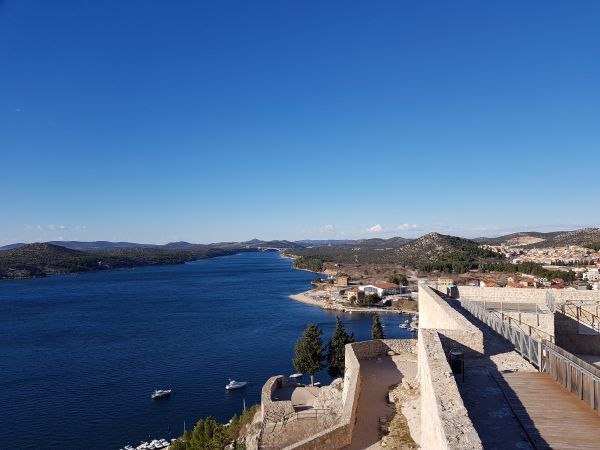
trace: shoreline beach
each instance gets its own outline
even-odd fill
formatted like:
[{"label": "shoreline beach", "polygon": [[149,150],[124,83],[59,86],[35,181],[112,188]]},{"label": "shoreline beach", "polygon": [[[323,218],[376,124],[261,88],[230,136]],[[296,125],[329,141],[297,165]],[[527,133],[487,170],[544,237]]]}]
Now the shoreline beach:
[{"label": "shoreline beach", "polygon": [[375,313],[392,314],[413,315],[418,314],[418,311],[409,311],[397,309],[387,309],[363,307],[352,307],[336,303],[321,301],[313,298],[308,294],[313,290],[308,290],[297,294],[293,294],[288,297],[293,300],[313,306],[319,307],[326,310],[335,310],[350,313]]}]

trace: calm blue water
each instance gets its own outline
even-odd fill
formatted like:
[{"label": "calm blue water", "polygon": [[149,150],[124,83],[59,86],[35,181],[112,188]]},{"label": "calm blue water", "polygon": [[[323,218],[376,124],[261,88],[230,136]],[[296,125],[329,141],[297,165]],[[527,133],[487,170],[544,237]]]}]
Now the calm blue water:
[{"label": "calm blue water", "polygon": [[[0,442],[14,449],[113,449],[148,438],[174,437],[182,433],[184,421],[190,429],[200,417],[211,415],[223,422],[241,411],[244,398],[248,405],[259,402],[261,385],[272,375],[295,373],[291,365],[294,344],[308,322],[320,324],[327,336],[333,331],[336,314],[290,300],[287,295],[307,289],[314,274],[292,269],[291,262],[274,253],[247,253],[177,265],[100,272],[40,279],[0,282]],[[369,338],[371,320],[368,314],[343,315],[344,324],[361,340]],[[398,327],[404,316],[382,315],[382,321],[389,337],[408,337],[408,333]],[[251,382],[247,388],[230,392],[223,389],[229,377]],[[173,388],[171,399],[152,401],[149,394],[156,388]],[[325,373],[320,379],[329,381]]]}]

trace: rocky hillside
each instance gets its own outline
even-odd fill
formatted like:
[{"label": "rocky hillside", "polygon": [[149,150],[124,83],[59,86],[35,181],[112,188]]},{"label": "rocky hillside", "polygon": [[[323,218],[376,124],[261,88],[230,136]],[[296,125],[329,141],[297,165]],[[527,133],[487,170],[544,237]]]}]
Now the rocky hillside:
[{"label": "rocky hillside", "polygon": [[325,263],[352,264],[393,264],[421,270],[441,270],[462,272],[477,265],[477,263],[501,260],[503,257],[495,253],[482,249],[477,242],[457,237],[444,235],[437,233],[430,233],[414,240],[399,238],[358,241],[340,246],[327,246],[290,250],[286,253],[303,258],[297,260],[298,267],[312,270],[320,264]]},{"label": "rocky hillside", "polygon": [[444,235],[433,232],[425,235],[399,248],[399,258],[403,263],[416,268],[436,268],[456,266],[461,266],[465,268],[472,265],[477,262],[492,259],[501,259],[500,255],[486,250],[483,250],[477,242],[459,237]]},{"label": "rocky hillside", "polygon": [[532,232],[519,232],[497,237],[486,237],[476,238],[473,240],[481,244],[496,245],[506,244],[509,245],[529,245],[545,241],[552,238],[557,235],[564,233],[563,231],[546,233],[540,232]]},{"label": "rocky hillside", "polygon": [[530,248],[541,247],[550,247],[574,245],[588,247],[595,243],[600,243],[600,228],[586,228],[572,231],[562,231],[545,233],[539,232],[522,232],[491,238],[478,238],[474,240],[482,244],[497,245],[504,244],[521,246]]},{"label": "rocky hillside", "polygon": [[600,228],[585,228],[583,229],[561,233],[540,244],[543,246],[557,246],[576,245],[586,247],[588,247],[595,243],[600,243]]}]

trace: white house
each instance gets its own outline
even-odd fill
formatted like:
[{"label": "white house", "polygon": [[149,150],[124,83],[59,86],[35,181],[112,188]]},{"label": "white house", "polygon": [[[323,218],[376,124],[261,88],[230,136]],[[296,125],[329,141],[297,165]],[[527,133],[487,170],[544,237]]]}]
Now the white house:
[{"label": "white house", "polygon": [[404,288],[392,283],[374,283],[376,284],[369,285],[359,286],[359,289],[365,293],[365,295],[371,295],[376,294],[380,297],[385,297],[383,296],[390,295],[399,294],[403,293]]},{"label": "white house", "polygon": [[582,274],[582,279],[591,282],[600,281],[600,268],[593,268]]}]

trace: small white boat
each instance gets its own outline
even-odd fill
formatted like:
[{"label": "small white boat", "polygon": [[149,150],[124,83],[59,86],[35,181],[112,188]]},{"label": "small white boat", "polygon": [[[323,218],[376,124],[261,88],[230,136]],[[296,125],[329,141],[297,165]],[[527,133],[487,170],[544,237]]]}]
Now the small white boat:
[{"label": "small white boat", "polygon": [[289,376],[289,378],[296,379],[296,378],[300,378],[304,375],[301,373],[294,373]]},{"label": "small white boat", "polygon": [[403,323],[399,325],[401,327],[399,328],[406,329],[408,328],[408,324],[407,323]]},{"label": "small white boat", "polygon": [[229,382],[225,387],[227,390],[236,389],[244,387],[249,383],[245,381],[241,382],[229,379]]},{"label": "small white boat", "polygon": [[408,319],[404,321],[405,324],[409,324],[409,320]]},{"label": "small white boat", "polygon": [[165,390],[157,389],[151,394],[152,399],[157,399],[161,398],[168,397],[171,395],[172,390],[170,389]]}]

